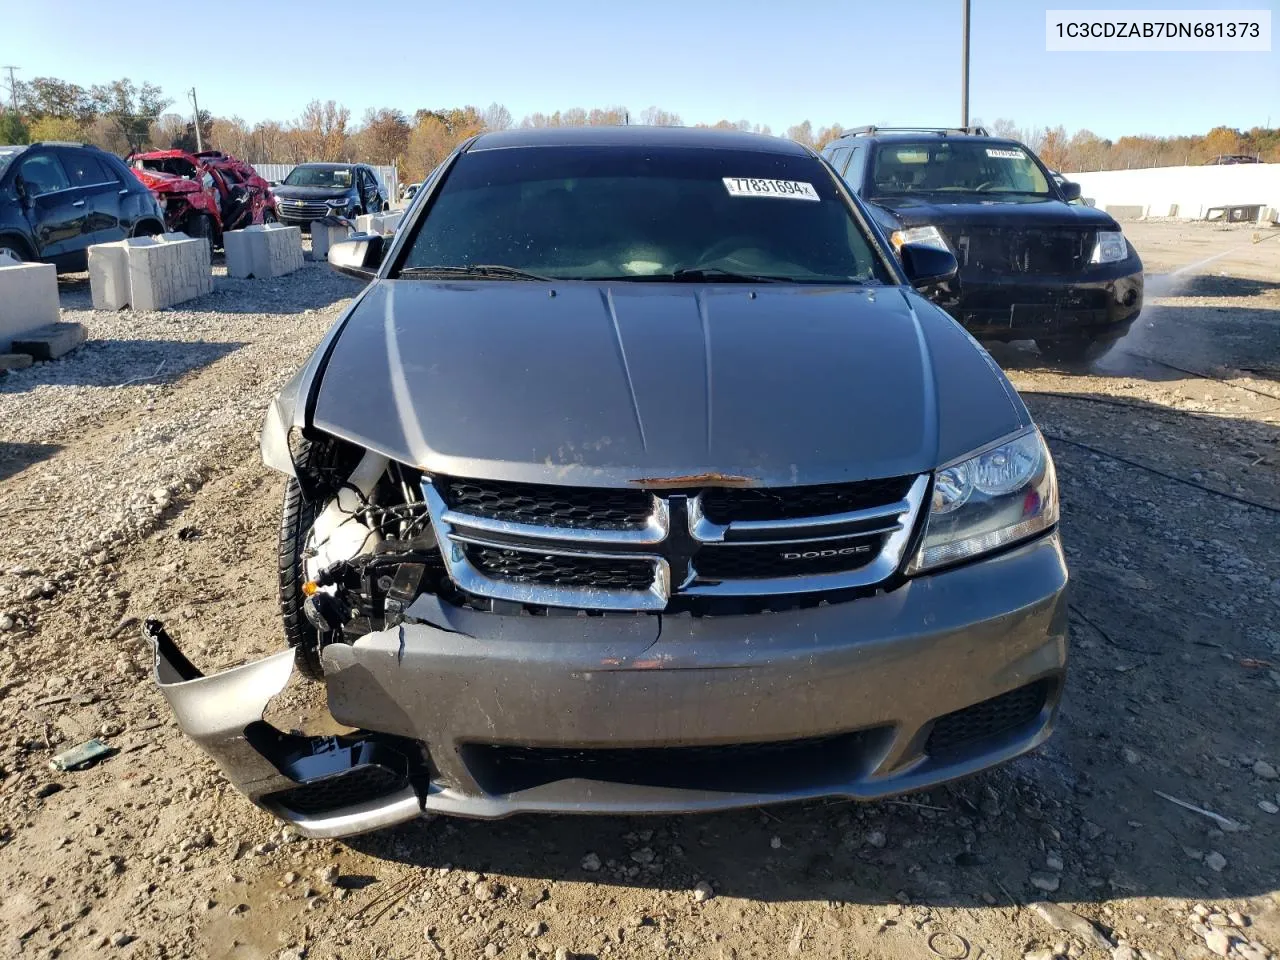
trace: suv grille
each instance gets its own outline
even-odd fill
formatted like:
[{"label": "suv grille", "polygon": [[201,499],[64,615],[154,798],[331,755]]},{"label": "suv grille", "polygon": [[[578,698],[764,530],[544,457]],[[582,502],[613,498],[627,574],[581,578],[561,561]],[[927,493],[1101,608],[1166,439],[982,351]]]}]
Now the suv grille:
[{"label": "suv grille", "polygon": [[550,554],[482,546],[467,546],[467,556],[476,567],[491,577],[526,583],[611,589],[646,590],[654,580],[654,569],[651,561]]},{"label": "suv grille", "polygon": [[761,490],[712,488],[679,492],[584,488],[443,478],[424,480],[423,490],[451,578],[465,592],[474,596],[551,608],[615,610],[663,610],[673,595],[720,598],[773,597],[875,587],[900,568],[929,487],[927,474],[843,484]]},{"label": "suv grille", "polygon": [[803,518],[862,510],[903,499],[914,477],[902,477],[853,483],[770,489],[752,488],[744,489],[712,488],[702,492],[701,503],[704,516],[716,523],[725,524],[737,521],[761,521]]},{"label": "suv grille", "polygon": [[642,529],[653,510],[653,497],[645,491],[583,488],[492,481],[450,480],[441,494],[451,509],[482,517],[511,522],[575,528]]},{"label": "suv grille", "polygon": [[323,200],[317,201],[308,201],[285,198],[277,198],[277,215],[282,219],[287,219],[293,221],[310,221],[322,219],[332,213],[331,209]]},{"label": "suv grille", "polygon": [[1069,228],[1029,229],[972,229],[962,227],[947,229],[947,240],[958,255],[961,267],[987,273],[1055,275],[1074,273],[1083,269],[1092,253],[1095,236],[1094,231]]}]

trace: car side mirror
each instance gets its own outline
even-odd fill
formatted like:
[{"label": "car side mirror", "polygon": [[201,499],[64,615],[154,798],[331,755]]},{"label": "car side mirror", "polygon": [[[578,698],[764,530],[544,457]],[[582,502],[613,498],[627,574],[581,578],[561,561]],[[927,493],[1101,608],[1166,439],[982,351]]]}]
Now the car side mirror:
[{"label": "car side mirror", "polygon": [[914,243],[906,243],[899,250],[904,270],[912,286],[919,290],[927,288],[954,278],[958,271],[958,261],[952,252],[930,245]]},{"label": "car side mirror", "polygon": [[1060,190],[1065,201],[1070,202],[1080,198],[1082,191],[1081,184],[1068,181],[1063,181],[1059,186]]},{"label": "car side mirror", "polygon": [[356,234],[329,246],[328,263],[338,272],[361,280],[371,280],[381,265],[384,253],[384,239],[381,235],[369,234]]}]

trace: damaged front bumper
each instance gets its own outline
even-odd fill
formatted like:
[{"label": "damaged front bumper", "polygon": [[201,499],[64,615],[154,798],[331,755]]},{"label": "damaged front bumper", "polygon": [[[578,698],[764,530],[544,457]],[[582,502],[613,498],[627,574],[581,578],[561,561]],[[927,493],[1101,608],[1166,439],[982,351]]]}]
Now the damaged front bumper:
[{"label": "damaged front bumper", "polygon": [[156,679],[182,730],[214,758],[232,782],[251,799],[312,837],[336,837],[376,829],[434,812],[495,819],[519,812],[662,813],[703,811],[822,797],[871,799],[933,786],[1015,757],[1041,743],[1050,733],[1060,697],[1066,657],[1066,567],[1056,533],[987,560],[917,579],[884,594],[827,606],[740,616],[511,616],[457,609],[424,594],[408,610],[405,624],[323,650],[329,710],[336,721],[359,732],[344,737],[309,737],[281,731],[262,720],[269,702],[290,681],[291,650],[208,677],[193,668],[159,624],[146,627],[156,654]]}]

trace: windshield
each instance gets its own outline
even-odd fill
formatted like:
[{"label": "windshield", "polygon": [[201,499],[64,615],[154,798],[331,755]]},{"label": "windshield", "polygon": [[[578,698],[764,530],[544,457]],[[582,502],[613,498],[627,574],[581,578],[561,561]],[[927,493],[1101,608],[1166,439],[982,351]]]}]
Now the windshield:
[{"label": "windshield", "polygon": [[472,273],[479,278],[499,278],[496,265],[544,278],[591,280],[695,280],[701,282],[735,282],[750,278],[819,283],[892,282],[826,169],[814,157],[767,152],[668,147],[569,146],[479,150],[461,155],[439,190],[402,263],[401,274],[424,276],[435,270],[482,267]]},{"label": "windshield", "polygon": [[10,164],[26,147],[11,146],[0,146],[0,175],[2,177]]},{"label": "windshield", "polygon": [[996,143],[948,138],[916,142],[893,142],[880,145],[876,154],[873,175],[873,195],[899,195],[913,193],[1002,193],[1050,195],[1050,187],[1040,167],[1024,149],[1013,143]]},{"label": "windshield", "polygon": [[352,171],[348,168],[337,168],[314,166],[297,166],[289,173],[282,183],[287,186],[307,186],[337,188],[345,188],[350,186],[352,182]]}]

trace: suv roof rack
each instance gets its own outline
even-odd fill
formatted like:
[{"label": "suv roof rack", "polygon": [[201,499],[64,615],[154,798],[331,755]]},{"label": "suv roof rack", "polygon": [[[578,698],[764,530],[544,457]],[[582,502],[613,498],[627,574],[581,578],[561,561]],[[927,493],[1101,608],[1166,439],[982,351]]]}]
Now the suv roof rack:
[{"label": "suv roof rack", "polygon": [[934,133],[940,135],[957,134],[975,136],[986,136],[990,135],[985,127],[977,126],[944,128],[915,126],[892,127],[864,126],[845,131],[844,136],[867,136],[879,133]]}]

